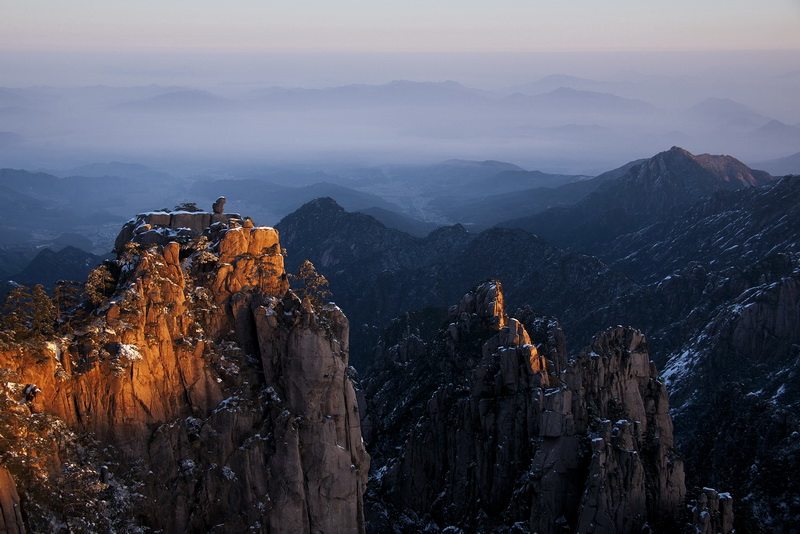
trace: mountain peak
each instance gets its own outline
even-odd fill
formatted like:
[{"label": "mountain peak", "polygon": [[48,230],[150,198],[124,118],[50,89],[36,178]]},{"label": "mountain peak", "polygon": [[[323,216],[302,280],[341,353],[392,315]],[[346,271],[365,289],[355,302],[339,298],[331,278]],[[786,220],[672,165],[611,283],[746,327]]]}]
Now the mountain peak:
[{"label": "mountain peak", "polygon": [[447,226],[441,226],[430,232],[429,235],[430,238],[437,238],[445,236],[449,238],[458,235],[462,235],[469,234],[468,230],[460,223],[456,223],[458,224]]},{"label": "mountain peak", "polygon": [[655,155],[649,160],[662,160],[674,163],[683,160],[695,160],[695,155],[683,148],[678,146],[672,146],[670,149]]},{"label": "mountain peak", "polygon": [[682,155],[688,157],[693,157],[693,153],[692,155],[688,150],[678,146],[674,146],[669,149],[670,150],[663,152],[667,154],[678,155]]},{"label": "mountain peak", "polygon": [[345,211],[332,197],[319,197],[308,202],[301,207],[297,212],[309,213],[313,212],[316,213],[332,215],[344,213]]},{"label": "mountain peak", "polygon": [[673,183],[680,183],[683,187],[703,189],[703,194],[709,194],[717,189],[737,189],[743,187],[763,185],[772,181],[773,177],[768,173],[751,169],[746,165],[732,156],[704,154],[695,155],[680,147],[674,146],[667,151],[658,154],[643,164],[638,173],[638,180],[661,182],[668,180]]},{"label": "mountain peak", "polygon": [[733,157],[704,154],[697,156],[678,146],[673,147],[633,166],[619,178],[604,182],[592,193],[572,206],[553,209],[533,216],[521,224],[523,228],[557,243],[591,252],[600,250],[605,243],[625,234],[637,231],[646,225],[663,217],[672,218],[699,200],[718,191],[733,190],[770,183],[774,178],[768,173],[751,169]]}]

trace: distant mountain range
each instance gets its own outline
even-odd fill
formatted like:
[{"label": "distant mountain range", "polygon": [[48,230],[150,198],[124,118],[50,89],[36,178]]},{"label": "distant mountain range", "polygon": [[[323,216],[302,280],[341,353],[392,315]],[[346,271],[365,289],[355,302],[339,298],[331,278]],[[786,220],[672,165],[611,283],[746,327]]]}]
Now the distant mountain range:
[{"label": "distant mountain range", "polygon": [[[559,173],[594,174],[672,144],[709,151],[735,153],[749,161],[766,160],[797,152],[796,132],[764,126],[777,119],[790,126],[798,119],[788,114],[772,117],[754,105],[740,103],[724,93],[709,95],[707,86],[672,104],[666,84],[676,80],[625,75],[606,81],[559,75],[513,88],[493,91],[472,88],[455,81],[421,81],[399,80],[382,84],[355,84],[318,88],[270,87],[238,90],[234,87],[206,88],[170,86],[111,87],[107,86],[4,88],[0,96],[1,131],[21,136],[16,144],[0,143],[0,157],[7,166],[33,168],[53,166],[48,161],[91,161],[110,153],[120,160],[134,160],[143,153],[172,157],[174,165],[199,150],[206,159],[231,161],[324,160],[332,156],[341,161],[405,161],[437,154],[455,158],[496,159],[522,162],[525,166],[560,169]],[[63,140],[63,148],[47,142],[55,138]]]},{"label": "distant mountain range", "polygon": [[200,112],[221,111],[232,107],[233,102],[205,91],[195,90],[182,90],[153,96],[141,100],[137,100],[116,104],[115,109],[127,111],[145,112],[188,112],[195,113]]},{"label": "distant mountain range", "polygon": [[103,261],[101,257],[72,246],[67,246],[56,250],[49,248],[37,250],[28,246],[18,245],[14,247],[0,247],[0,304],[9,292],[18,285],[30,287],[41,285],[49,291],[53,290],[57,282],[62,280],[83,283],[87,278],[88,274]]},{"label": "distant mountain range", "polygon": [[[10,169],[0,169],[1,196],[6,203],[7,208],[0,216],[0,226],[6,242],[13,242],[15,234],[22,241],[30,241],[31,217],[36,219],[35,226],[40,244],[48,242],[65,232],[85,234],[88,227],[94,231],[106,224],[117,225],[125,220],[123,213],[145,209],[157,209],[151,202],[165,203],[176,197],[181,188],[180,182],[159,173],[141,174],[134,178],[114,176],[70,176],[62,178],[49,174]],[[104,244],[98,243],[101,251]]]},{"label": "distant mountain range", "polygon": [[687,113],[694,118],[702,119],[719,126],[747,130],[758,128],[769,122],[769,118],[745,105],[727,98],[709,98],[687,109]]},{"label": "distant mountain range", "polygon": [[381,85],[356,84],[320,89],[309,89],[274,87],[252,91],[245,95],[247,99],[261,104],[299,106],[319,105],[354,106],[358,107],[378,105],[437,104],[452,104],[456,102],[476,102],[492,96],[489,92],[466,87],[456,81],[436,82],[418,82],[402,80],[397,80]]},{"label": "distant mountain range", "polygon": [[40,251],[23,270],[10,278],[16,282],[30,286],[41,284],[46,288],[52,290],[58,280],[63,280],[83,282],[91,270],[95,269],[102,261],[101,257],[71,246],[67,246],[57,251],[46,248]]},{"label": "distant mountain range", "polygon": [[531,96],[538,95],[559,89],[563,87],[568,87],[584,91],[611,92],[626,84],[623,82],[609,82],[562,74],[555,74],[546,76],[536,81],[509,87],[502,90],[509,94],[517,93]]},{"label": "distant mountain range", "polygon": [[92,177],[94,178],[113,177],[153,181],[160,180],[174,181],[173,177],[166,173],[152,169],[144,165],[134,163],[114,162],[106,163],[93,163],[80,166],[66,171],[53,173],[63,177],[74,176]]},{"label": "distant mountain range", "polygon": [[800,127],[796,125],[789,125],[777,120],[770,120],[770,121],[753,131],[752,135],[765,141],[771,141],[775,142],[800,144]]},{"label": "distant mountain range", "polygon": [[[590,194],[606,181],[618,178],[643,160],[638,160],[593,178],[582,176],[551,175],[535,171],[504,172],[490,179],[491,185],[487,179],[486,197],[459,202],[456,198],[448,202],[446,196],[434,202],[449,218],[480,229],[503,223],[510,219],[526,217],[544,211],[550,207],[573,204]],[[525,184],[542,184],[532,188],[522,186],[523,180]]]},{"label": "distant mountain range", "polygon": [[753,167],[765,170],[777,176],[792,174],[796,175],[800,175],[800,151],[787,157],[763,162],[755,163]]},{"label": "distant mountain range", "polygon": [[549,113],[557,112],[571,114],[602,113],[642,113],[653,112],[656,108],[650,104],[641,100],[621,97],[608,93],[593,91],[578,90],[570,87],[560,87],[550,92],[532,96],[512,95],[504,99],[505,103],[517,105],[521,107],[533,107]]}]

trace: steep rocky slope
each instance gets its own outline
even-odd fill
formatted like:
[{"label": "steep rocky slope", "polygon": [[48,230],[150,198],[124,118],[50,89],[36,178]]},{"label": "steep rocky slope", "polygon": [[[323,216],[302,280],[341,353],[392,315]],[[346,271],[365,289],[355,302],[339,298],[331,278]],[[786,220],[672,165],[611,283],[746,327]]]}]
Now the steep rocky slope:
[{"label": "steep rocky slope", "polygon": [[[777,256],[771,263],[770,276],[766,276],[745,290],[733,300],[719,305],[696,333],[680,347],[668,362],[664,374],[677,408],[675,414],[680,442],[687,444],[687,460],[696,476],[717,484],[723,483],[743,499],[738,514],[749,520],[745,528],[789,531],[800,528],[800,487],[793,475],[800,467],[800,372],[800,255]],[[742,379],[741,369],[747,369],[747,380]]]},{"label": "steep rocky slope", "polygon": [[[254,226],[234,214],[147,213],[131,221],[119,235],[117,260],[107,265],[93,294],[65,323],[58,338],[36,344],[5,338],[0,364],[2,369],[3,433],[7,440],[1,473],[3,514],[8,529],[35,531],[294,532],[363,532],[362,498],[370,463],[361,438],[356,396],[348,375],[348,320],[336,306],[299,299],[289,289],[276,229]],[[34,395],[26,385],[34,385],[41,391]],[[6,502],[17,503],[11,516]]]},{"label": "steep rocky slope", "polygon": [[623,271],[638,279],[657,281],[692,262],[700,262],[716,270],[732,267],[741,268],[772,253],[797,251],[800,246],[800,176],[788,176],[762,187],[751,187],[733,191],[718,191],[696,203],[677,217],[664,217],[637,232],[621,236],[599,255],[613,267]]},{"label": "steep rocky slope", "polygon": [[751,169],[731,156],[694,155],[676,146],[669,150],[658,154],[631,169],[620,178],[604,183],[594,192],[571,206],[553,208],[538,214],[504,223],[504,226],[523,228],[565,247],[594,254],[602,253],[607,243],[622,235],[634,232],[661,218],[675,217],[697,201],[717,191],[728,191],[767,184],[774,179],[768,173]]},{"label": "steep rocky slope", "polygon": [[[417,318],[407,315],[396,320],[379,345],[374,366],[364,381],[368,407],[364,426],[373,447],[375,465],[367,505],[369,526],[376,532],[485,532],[639,532],[648,527],[660,532],[675,532],[693,521],[684,507],[685,492],[683,461],[673,448],[672,426],[666,390],[648,356],[647,342],[640,331],[619,327],[599,333],[577,358],[567,361],[562,330],[555,320],[521,309],[519,315],[525,323],[506,315],[502,287],[497,281],[487,281],[468,292],[451,311],[439,332],[425,340],[416,328]],[[714,493],[716,511],[703,517],[718,531],[730,531],[730,497]]]}]

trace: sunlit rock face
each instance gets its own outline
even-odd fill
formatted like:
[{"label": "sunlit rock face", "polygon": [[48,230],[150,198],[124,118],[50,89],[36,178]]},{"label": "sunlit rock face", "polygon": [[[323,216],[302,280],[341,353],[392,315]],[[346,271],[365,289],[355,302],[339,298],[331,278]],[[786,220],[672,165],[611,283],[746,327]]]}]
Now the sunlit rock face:
[{"label": "sunlit rock face", "polygon": [[[125,226],[118,240],[118,258],[110,267],[114,282],[106,297],[65,335],[47,344],[39,355],[12,349],[1,354],[0,366],[14,373],[19,384],[37,384],[41,391],[33,402],[20,404],[33,413],[54,414],[70,431],[91,435],[98,488],[91,498],[102,499],[102,492],[124,486],[133,496],[127,507],[109,512],[128,515],[126,528],[174,532],[364,532],[363,498],[370,461],[362,440],[355,392],[348,374],[349,322],[334,304],[313,304],[290,293],[277,230],[241,224],[223,214],[168,213],[142,217],[135,227]],[[75,458],[78,453],[67,444],[57,444],[55,464],[45,471],[55,481],[64,468],[56,458]],[[55,523],[67,521],[49,508]],[[13,499],[13,492],[3,492],[5,500]]]},{"label": "sunlit rock face", "polygon": [[204,233],[215,234],[231,228],[244,225],[244,219],[238,214],[233,214],[179,211],[171,212],[158,211],[139,214],[124,225],[115,241],[115,250],[121,251],[125,244],[132,242],[143,244],[159,244],[164,245],[172,241],[181,242],[186,242]]},{"label": "sunlit rock face", "polygon": [[488,281],[471,290],[450,312],[444,327],[431,339],[422,340],[410,316],[404,316],[376,350],[376,365],[364,381],[375,466],[368,502],[368,525],[377,532],[391,523],[401,531],[410,532],[432,522],[439,528],[454,527],[479,531],[514,527],[535,532],[640,532],[647,526],[668,533],[680,523],[686,491],[682,461],[674,450],[667,392],[650,360],[644,334],[633,329],[620,327],[599,333],[579,356],[567,363],[563,335],[557,321],[522,309],[519,314],[526,324],[505,314],[500,282]]}]

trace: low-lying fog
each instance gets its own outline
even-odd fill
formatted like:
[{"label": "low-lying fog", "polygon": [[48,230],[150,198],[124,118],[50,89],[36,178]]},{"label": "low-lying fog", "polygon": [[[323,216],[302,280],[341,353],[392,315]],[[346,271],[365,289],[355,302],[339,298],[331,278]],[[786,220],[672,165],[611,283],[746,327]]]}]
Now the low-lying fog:
[{"label": "low-lying fog", "polygon": [[5,167],[65,168],[91,162],[118,160],[181,166],[181,162],[355,162],[375,164],[443,161],[452,158],[502,160],[548,172],[597,173],[677,144],[693,152],[729,153],[751,163],[787,156],[800,150],[799,105],[800,65],[785,53],[736,53],[586,54],[518,54],[354,56],[276,56],[229,59],[174,56],[142,64],[133,57],[106,57],[0,56],[0,65],[5,73],[0,90],[0,159]]}]

